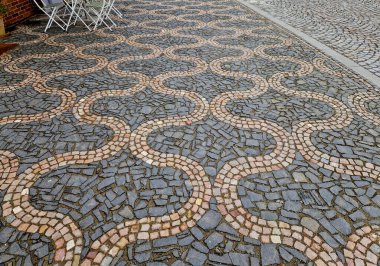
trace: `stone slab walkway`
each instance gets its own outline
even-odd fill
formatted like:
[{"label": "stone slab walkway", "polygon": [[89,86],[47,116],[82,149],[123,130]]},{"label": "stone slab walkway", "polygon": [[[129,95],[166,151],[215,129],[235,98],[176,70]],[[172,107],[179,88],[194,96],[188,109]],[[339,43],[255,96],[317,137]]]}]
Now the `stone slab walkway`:
[{"label": "stone slab walkway", "polygon": [[380,107],[379,88],[370,84],[285,30],[234,1],[197,0],[193,1],[119,1],[118,6],[124,15],[122,19],[115,17],[119,25],[112,33],[104,28],[90,33],[78,26],[65,33],[54,27],[46,34],[42,33],[44,21],[22,26],[6,41],[20,44],[17,48],[0,56],[0,224],[0,263],[19,265],[224,265],[304,265],[311,262],[322,265],[378,265],[380,228]]},{"label": "stone slab walkway", "polygon": [[309,1],[305,0],[245,0],[266,11],[285,22],[318,40],[343,55],[347,57],[379,77],[380,77],[380,1],[376,0],[313,0]]}]

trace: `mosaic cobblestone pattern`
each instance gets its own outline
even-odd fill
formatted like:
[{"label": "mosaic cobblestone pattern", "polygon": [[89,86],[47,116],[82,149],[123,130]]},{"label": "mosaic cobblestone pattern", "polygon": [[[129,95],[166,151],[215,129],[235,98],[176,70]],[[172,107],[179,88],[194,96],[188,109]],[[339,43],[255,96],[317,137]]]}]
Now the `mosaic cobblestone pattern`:
[{"label": "mosaic cobblestone pattern", "polygon": [[290,25],[298,29],[328,46],[338,52],[354,61],[374,74],[380,77],[380,51],[379,47],[380,39],[380,1],[376,0],[314,0],[310,1],[304,0],[245,0],[255,5],[266,11]]},{"label": "mosaic cobblestone pattern", "polygon": [[132,265],[277,265],[281,263],[291,265],[379,265],[380,201],[380,127],[379,90],[274,24],[233,1],[162,1],[117,2],[124,18],[115,17],[119,25],[113,32],[103,29],[88,33],[78,26],[65,33],[53,27],[47,34],[41,33],[45,21],[36,21],[20,27],[7,41],[18,42],[20,47],[1,56],[0,141],[0,263],[19,265]]}]

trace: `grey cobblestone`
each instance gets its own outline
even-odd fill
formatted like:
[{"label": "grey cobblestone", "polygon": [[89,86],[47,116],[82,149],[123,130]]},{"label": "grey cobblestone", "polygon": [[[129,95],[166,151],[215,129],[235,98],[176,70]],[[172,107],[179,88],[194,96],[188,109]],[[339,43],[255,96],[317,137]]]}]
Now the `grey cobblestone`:
[{"label": "grey cobblestone", "polygon": [[296,28],[311,36],[354,61],[376,75],[380,77],[380,53],[378,47],[380,40],[380,26],[378,18],[380,15],[380,4],[378,1],[356,0],[338,1],[340,0],[316,0],[312,1],[298,0],[245,0],[248,2],[254,4]]}]

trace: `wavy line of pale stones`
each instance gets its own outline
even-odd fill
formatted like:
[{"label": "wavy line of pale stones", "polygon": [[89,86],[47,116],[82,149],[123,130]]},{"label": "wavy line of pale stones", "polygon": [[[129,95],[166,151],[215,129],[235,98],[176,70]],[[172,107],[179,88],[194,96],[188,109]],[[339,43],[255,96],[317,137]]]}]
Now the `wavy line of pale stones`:
[{"label": "wavy line of pale stones", "polygon": [[[224,70],[222,66],[225,62],[247,60],[253,58],[256,54],[250,49],[240,47],[245,53],[239,57],[226,57],[212,61],[210,67],[217,74],[230,77],[251,79],[256,85],[249,91],[242,92],[238,91],[224,93],[214,99],[211,105],[211,109],[214,115],[219,119],[236,127],[251,129],[258,129],[266,132],[272,135],[276,140],[277,147],[268,155],[256,157],[242,157],[227,163],[223,167],[216,177],[214,192],[218,202],[218,208],[232,226],[242,234],[259,240],[263,243],[272,243],[289,245],[303,252],[306,256],[320,265],[329,262],[336,261],[338,258],[331,247],[322,241],[322,239],[309,230],[300,226],[295,226],[282,222],[268,221],[252,215],[244,208],[237,194],[237,185],[240,179],[252,174],[277,170],[284,168],[292,162],[295,156],[295,146],[291,136],[286,130],[274,123],[265,120],[244,118],[233,115],[227,110],[226,106],[229,101],[261,95],[266,92],[269,86],[266,80],[259,76],[248,74],[243,72],[229,71]],[[280,40],[283,45],[291,45],[291,40],[284,39],[273,37]],[[304,66],[296,74],[301,75],[308,72]],[[236,46],[220,45],[213,43],[222,48],[236,48]]]},{"label": "wavy line of pale stones", "polygon": [[[293,136],[296,141],[297,147],[309,161],[314,157],[309,157],[305,150],[315,150],[308,147],[312,145],[309,134],[315,130],[338,128],[336,125],[346,126],[351,122],[352,116],[350,113],[345,111],[345,106],[336,100],[321,94],[294,91],[282,86],[281,79],[291,76],[303,76],[312,72],[312,66],[305,62],[290,57],[278,56],[270,56],[265,53],[265,49],[279,47],[282,45],[264,45],[255,49],[255,54],[271,60],[284,60],[293,62],[300,65],[302,68],[294,73],[290,72],[286,73],[278,73],[274,75],[269,79],[269,83],[277,90],[282,93],[292,96],[304,97],[316,99],[323,101],[333,106],[336,111],[335,115],[326,121],[311,122],[298,124],[293,131],[297,134]],[[219,181],[220,186],[216,193],[224,194],[224,197],[219,197],[219,201],[223,202],[221,209],[231,221],[235,227],[245,234],[252,233],[251,237],[259,238],[258,227],[250,231],[258,222],[257,217],[252,217],[242,206],[236,192],[236,175],[240,178],[250,174],[270,170],[265,168],[270,162],[266,164],[262,162],[258,165],[246,160],[246,166],[244,166],[244,160],[234,162],[235,167],[225,165],[224,172]],[[271,236],[270,240],[268,235],[261,235],[261,241],[266,242],[283,243],[287,240],[292,245],[303,252],[311,259],[316,260],[317,264],[336,261],[337,257],[334,253],[328,255],[332,258],[328,258],[323,252],[320,253],[322,261],[316,258],[315,250],[309,250],[308,247],[315,245],[308,239],[304,239],[303,243],[293,241],[285,238],[281,242],[279,230],[276,234]],[[232,116],[224,106],[228,101],[260,94],[260,90],[255,91],[257,92],[247,96],[244,92],[230,92],[221,95],[214,100],[215,104],[210,106],[218,112],[221,119],[226,118],[241,127],[244,123],[242,118]],[[248,77],[244,74],[222,70],[221,63],[233,60],[245,60],[246,56],[239,58],[225,58],[214,61],[214,71],[222,75]],[[370,250],[362,250],[365,255],[361,254],[358,250],[355,250],[356,260],[366,260],[368,265],[377,264],[377,258]],[[348,262],[352,257],[352,251],[345,249],[345,253]],[[329,247],[324,246],[324,249],[330,252],[334,251]],[[379,227],[373,226],[372,231],[376,233]],[[279,226],[276,222],[272,222],[272,226],[279,228]],[[271,233],[270,229],[266,227],[266,234]],[[371,177],[376,178],[376,172],[373,172]],[[235,186],[229,187],[233,179]],[[260,161],[265,159],[260,158],[251,158]],[[360,161],[355,161],[354,164],[360,164]],[[320,238],[315,236],[314,239],[318,239],[317,244]],[[229,204],[227,211],[224,207]],[[365,172],[361,172],[362,175],[366,176]],[[366,244],[374,243],[372,240]],[[245,170],[244,175],[240,172]],[[266,223],[261,219],[262,224]],[[314,160],[313,163],[319,163]],[[230,173],[235,170],[234,174]],[[284,41],[283,45],[287,45]],[[263,228],[260,232],[264,232]]]},{"label": "wavy line of pale stones", "polygon": [[[35,210],[29,203],[28,198],[28,189],[35,182],[26,182],[36,176],[37,172],[42,172],[51,166],[56,167],[63,164],[62,162],[67,160],[68,153],[63,155],[53,157],[34,165],[28,169],[15,180],[13,178],[17,170],[13,166],[10,172],[5,172],[8,178],[3,179],[1,185],[1,189],[7,189],[7,193],[4,198],[3,205],[3,215],[8,223],[15,227],[19,230],[33,233],[38,232],[46,235],[52,238],[55,242],[58,256],[65,251],[75,247],[75,252],[67,252],[67,255],[75,258],[74,254],[81,249],[82,243],[80,239],[76,242],[76,238],[80,237],[81,233],[75,224],[70,218],[54,212],[46,212]],[[13,116],[11,120],[6,118],[4,123],[17,122],[24,122],[41,120],[45,118],[43,114],[35,114],[37,115]],[[49,58],[54,55],[45,55],[27,56],[15,62],[23,62],[32,58]],[[98,69],[102,69],[101,65],[105,62],[94,67],[79,71],[85,73],[89,73]],[[19,73],[23,71],[18,68],[16,64],[10,64],[8,70]],[[45,93],[54,93],[54,89],[48,88],[39,88],[38,91]],[[74,54],[83,58],[93,58],[95,57],[83,55],[81,50],[77,50]],[[65,45],[65,50],[57,56],[60,56],[73,49],[72,45]],[[50,76],[51,78],[57,76],[73,72],[74,71],[63,71],[60,73],[56,73]],[[63,46],[60,44],[56,44],[53,38],[46,42],[51,45]],[[62,99],[61,107],[67,105],[67,99]],[[1,151],[1,156],[7,158],[8,155],[6,151]],[[54,116],[56,111],[49,111],[49,117]],[[58,249],[65,244],[67,249]],[[80,154],[73,153],[75,158]],[[6,163],[1,168],[7,168]],[[102,58],[96,56],[97,61]],[[115,42],[122,42],[120,39]],[[91,47],[91,45],[84,48]]]},{"label": "wavy line of pale stones", "polygon": [[[209,207],[209,201],[211,197],[211,186],[203,168],[199,163],[181,155],[164,153],[152,149],[148,144],[147,138],[154,131],[164,127],[175,126],[184,126],[201,120],[207,116],[209,108],[208,101],[195,92],[191,92],[183,90],[176,90],[168,88],[164,83],[168,78],[183,76],[181,77],[192,76],[204,72],[208,67],[207,63],[200,59],[193,57],[175,55],[174,51],[178,49],[187,49],[199,47],[204,43],[203,38],[198,37],[194,37],[198,43],[172,46],[163,51],[165,56],[173,60],[180,61],[189,61],[195,64],[195,67],[188,71],[173,71],[161,74],[153,78],[150,83],[151,88],[156,92],[177,97],[184,97],[195,103],[194,111],[184,116],[177,116],[149,121],[139,126],[132,134],[129,148],[135,156],[149,164],[159,167],[171,167],[179,169],[187,175],[192,185],[193,189],[191,196],[185,204],[178,210],[170,214],[159,217],[147,217],[140,219],[126,221],[121,223],[115,228],[107,232],[98,240],[94,242],[88,255],[82,265],[88,265],[109,264],[116,258],[121,256],[126,245],[139,239],[150,240],[175,235],[188,229],[194,226],[206,211]],[[204,23],[199,22],[196,26],[178,28],[174,30],[163,30],[160,35],[183,36],[176,31],[184,29],[195,29],[203,27]],[[123,58],[116,62],[115,69],[118,63],[125,62],[128,58]],[[152,35],[136,36],[135,39]],[[178,20],[182,18],[177,17]]]}]

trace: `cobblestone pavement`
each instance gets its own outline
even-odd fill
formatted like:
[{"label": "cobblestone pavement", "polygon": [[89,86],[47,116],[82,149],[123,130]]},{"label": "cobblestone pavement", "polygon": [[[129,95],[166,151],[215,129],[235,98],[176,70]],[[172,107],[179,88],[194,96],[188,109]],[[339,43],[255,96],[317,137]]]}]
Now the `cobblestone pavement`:
[{"label": "cobblestone pavement", "polygon": [[259,7],[292,26],[300,30],[354,61],[374,74],[380,77],[380,0],[374,0],[288,0],[244,0]]},{"label": "cobblestone pavement", "polygon": [[54,27],[47,34],[41,33],[45,23],[37,21],[21,27],[5,41],[18,42],[20,46],[0,57],[0,203],[0,262],[18,265],[44,264],[77,265],[132,265],[277,265],[281,263],[293,265],[378,265],[380,222],[380,104],[379,90],[276,25],[233,1],[200,0],[196,1],[168,0],[117,2],[124,15],[113,32],[103,29],[91,33],[78,26],[65,33]]}]

